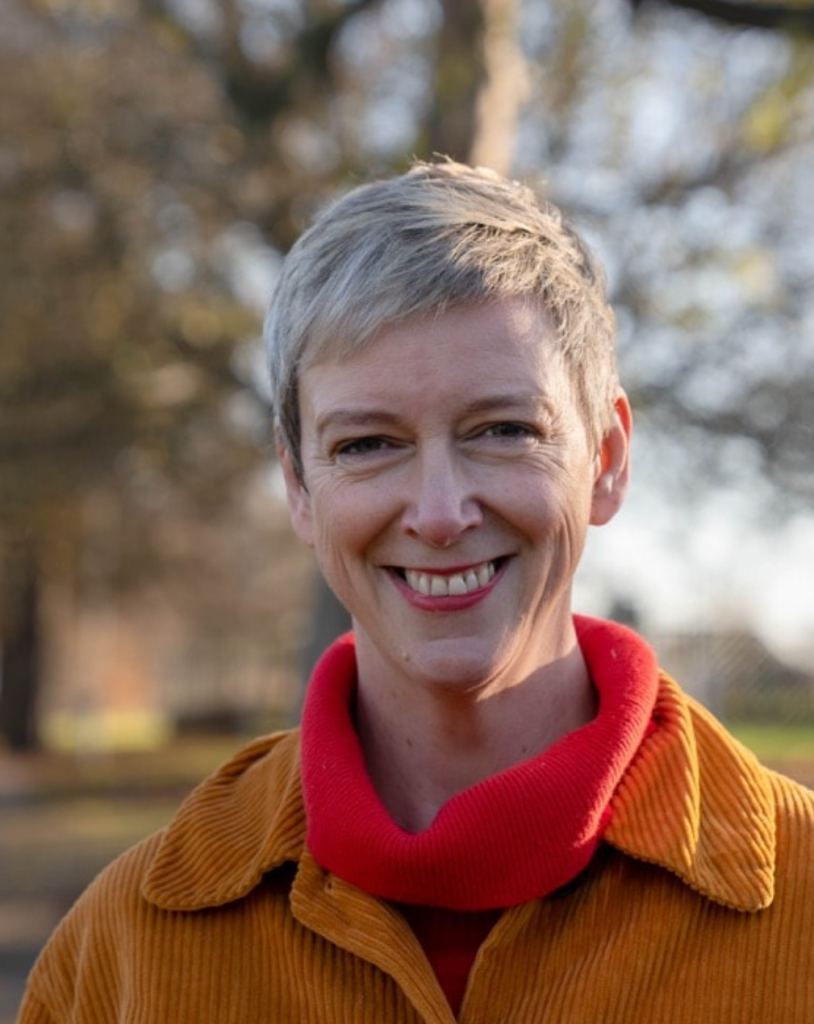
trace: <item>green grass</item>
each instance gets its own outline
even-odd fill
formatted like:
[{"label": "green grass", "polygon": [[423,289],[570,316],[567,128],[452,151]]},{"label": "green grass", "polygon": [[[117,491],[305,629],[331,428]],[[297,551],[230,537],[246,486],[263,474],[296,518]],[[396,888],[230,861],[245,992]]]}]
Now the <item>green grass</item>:
[{"label": "green grass", "polygon": [[814,765],[814,725],[791,723],[786,724],[766,723],[728,723],[728,728],[737,738],[754,752],[761,760],[774,765],[779,765],[789,762],[810,762]]}]

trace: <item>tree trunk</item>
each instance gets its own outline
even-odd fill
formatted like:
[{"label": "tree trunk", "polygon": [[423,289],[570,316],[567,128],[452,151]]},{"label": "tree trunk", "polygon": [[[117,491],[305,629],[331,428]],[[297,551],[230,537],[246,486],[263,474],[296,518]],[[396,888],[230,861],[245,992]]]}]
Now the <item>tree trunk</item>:
[{"label": "tree trunk", "polygon": [[8,547],[3,567],[2,583],[3,593],[0,604],[0,737],[14,751],[27,751],[36,748],[38,740],[36,713],[41,664],[41,637],[39,611],[40,578],[36,557],[31,542],[26,539]]},{"label": "tree trunk", "polygon": [[518,0],[481,0],[483,15],[483,78],[478,89],[474,130],[469,155],[470,164],[487,166],[504,175],[511,174],[522,105],[529,92],[528,71],[519,39],[518,17]]},{"label": "tree trunk", "polygon": [[[664,4],[694,11],[714,20],[737,26],[759,28],[796,34],[814,35],[814,3],[755,2],[750,0],[660,0]],[[635,10],[654,0],[630,0]]]},{"label": "tree trunk", "polygon": [[459,161],[466,161],[469,157],[476,129],[477,101],[485,77],[484,54],[484,10],[482,1],[468,3],[457,0],[442,0],[443,23],[438,36],[433,89],[434,95],[433,108],[427,123],[426,150],[431,154],[444,155]]}]

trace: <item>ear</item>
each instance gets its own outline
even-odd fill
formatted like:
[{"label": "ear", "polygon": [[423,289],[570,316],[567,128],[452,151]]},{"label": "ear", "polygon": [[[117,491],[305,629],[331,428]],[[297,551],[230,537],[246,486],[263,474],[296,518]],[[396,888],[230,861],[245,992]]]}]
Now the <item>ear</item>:
[{"label": "ear", "polygon": [[615,402],[612,423],[603,439],[597,461],[597,469],[592,497],[590,521],[592,525],[603,525],[611,520],[622,505],[627,492],[630,475],[630,446],[632,431],[632,414],[629,402],[624,392],[620,392]]},{"label": "ear", "polygon": [[314,548],[314,534],[310,495],[297,470],[288,446],[283,437],[279,425],[275,424],[275,437],[277,456],[283,472],[290,518],[294,529],[299,538],[308,546]]}]

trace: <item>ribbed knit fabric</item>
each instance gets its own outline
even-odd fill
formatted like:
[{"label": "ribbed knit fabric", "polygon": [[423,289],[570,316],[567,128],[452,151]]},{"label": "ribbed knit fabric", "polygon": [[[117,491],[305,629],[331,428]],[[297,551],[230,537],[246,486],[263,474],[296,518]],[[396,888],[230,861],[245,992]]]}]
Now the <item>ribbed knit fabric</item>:
[{"label": "ribbed knit fabric", "polygon": [[503,908],[541,897],[561,887],[587,866],[607,822],[609,800],[645,734],[656,697],[658,674],[654,653],[635,633],[614,623],[576,617],[578,639],[600,702],[596,719],[561,739],[541,754],[457,794],[442,807],[432,824],[421,833],[409,834],[392,821],[369,779],[351,715],[357,670],[352,633],[338,641],[326,652],[311,678],[302,723],[302,765],[309,848],[320,864],[341,878],[377,896],[395,901],[462,910]]}]

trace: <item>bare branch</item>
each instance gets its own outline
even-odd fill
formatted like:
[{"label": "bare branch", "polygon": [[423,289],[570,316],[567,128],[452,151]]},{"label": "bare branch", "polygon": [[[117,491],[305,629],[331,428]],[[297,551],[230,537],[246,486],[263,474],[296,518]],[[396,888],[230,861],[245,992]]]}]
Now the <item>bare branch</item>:
[{"label": "bare branch", "polygon": [[636,10],[645,6],[657,3],[694,11],[712,19],[732,25],[814,35],[814,4],[806,4],[734,2],[730,0],[631,0],[631,6]]}]

